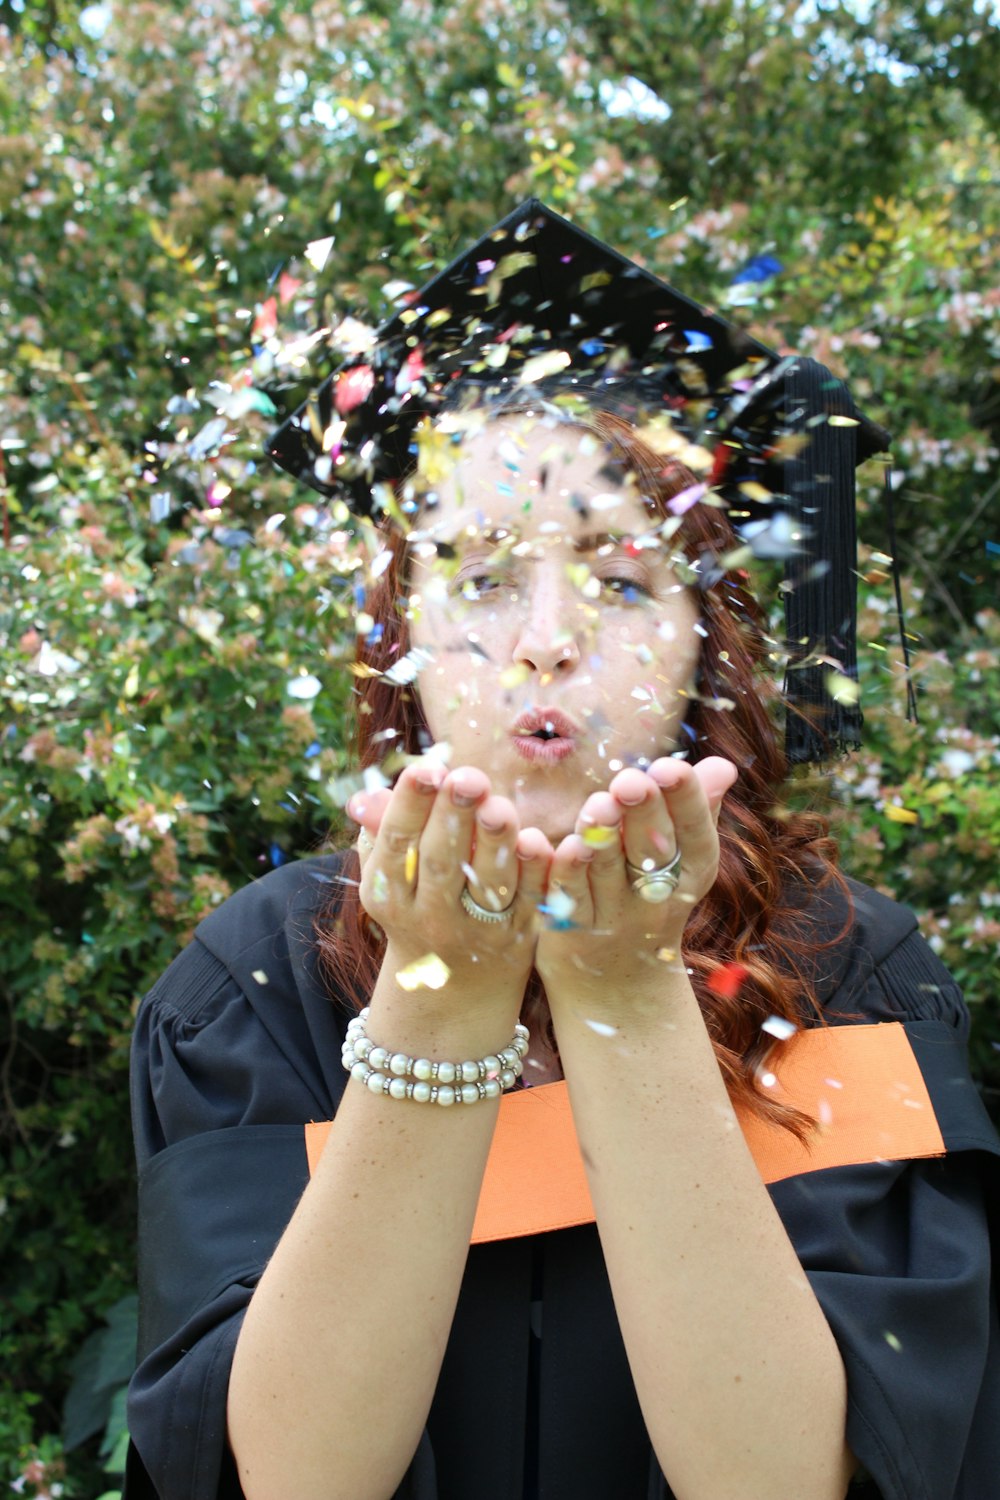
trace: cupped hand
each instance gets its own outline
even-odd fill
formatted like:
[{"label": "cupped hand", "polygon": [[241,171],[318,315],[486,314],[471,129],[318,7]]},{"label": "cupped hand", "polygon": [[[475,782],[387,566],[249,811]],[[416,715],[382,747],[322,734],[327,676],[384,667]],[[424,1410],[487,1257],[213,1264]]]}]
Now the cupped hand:
[{"label": "cupped hand", "polygon": [[[446,774],[443,767],[426,763],[407,766],[392,789],[353,797],[346,810],[362,827],[360,900],[367,914],[385,931],[390,959],[397,970],[433,953],[448,967],[451,976],[442,995],[445,1008],[461,988],[463,1003],[502,991],[521,997],[534,960],[538,906],[544,898],[546,840],[534,830],[520,831],[515,807],[508,799],[491,794],[489,778],[475,767],[460,767]],[[503,922],[489,923],[469,915],[460,902],[465,887],[483,910],[510,914]]]},{"label": "cupped hand", "polygon": [[[646,772],[631,768],[618,773],[605,792],[593,793],[583,804],[573,833],[562,840],[549,860],[546,906],[550,924],[539,936],[535,961],[553,1003],[561,986],[580,994],[598,993],[611,1003],[637,984],[649,985],[657,964],[678,958],[683,930],[694,906],[712,886],[718,873],[719,851],[717,824],[721,801],[738,776],[735,765],[712,756],[694,766],[668,758],[655,761]],[[663,869],[679,854],[675,884],[642,882],[640,873]]]}]

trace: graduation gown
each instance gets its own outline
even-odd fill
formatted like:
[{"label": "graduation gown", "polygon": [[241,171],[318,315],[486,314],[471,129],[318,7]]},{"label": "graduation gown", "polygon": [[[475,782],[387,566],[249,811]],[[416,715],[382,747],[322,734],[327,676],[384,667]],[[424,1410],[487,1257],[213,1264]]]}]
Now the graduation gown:
[{"label": "graduation gown", "polygon": [[[140,1332],[138,1366],[130,1388],[127,1500],[239,1500],[241,1492],[225,1437],[229,1370],[245,1307],[309,1177],[304,1125],[332,1118],[347,1080],[339,1056],[350,1011],[329,998],[318,971],[313,922],[338,888],[339,855],[286,865],[251,884],[207,918],[140,1007],[134,1039],[132,1097],[139,1175]],[[854,918],[848,934],[824,948],[845,926],[840,898],[810,896],[804,917],[816,928],[815,987],[829,1023],[898,1036],[915,1064],[919,1098],[895,1099],[930,1114],[937,1154],[884,1160],[876,1131],[842,1152],[846,1164],[787,1166],[764,1178],[842,1353],[849,1384],[848,1440],[865,1473],[851,1488],[852,1500],[990,1500],[1000,1493],[1000,1331],[991,1266],[991,1217],[1000,1204],[1000,1144],[969,1076],[965,1051],[968,1017],[956,985],[918,934],[912,912],[853,882]],[[594,1223],[472,1245],[451,1335],[428,1422],[397,1500],[671,1500],[639,1411]]]}]

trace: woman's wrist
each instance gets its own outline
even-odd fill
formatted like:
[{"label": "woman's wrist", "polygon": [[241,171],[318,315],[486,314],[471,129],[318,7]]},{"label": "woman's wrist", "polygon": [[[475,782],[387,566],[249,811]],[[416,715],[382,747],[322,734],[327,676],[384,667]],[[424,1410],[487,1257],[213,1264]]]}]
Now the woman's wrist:
[{"label": "woman's wrist", "polygon": [[451,977],[438,989],[422,986],[408,991],[395,977],[406,964],[388,948],[369,1004],[368,1031],[386,1050],[415,1057],[452,1060],[484,1057],[508,1046],[523,998],[524,983],[495,985],[496,974],[487,976],[474,987]]}]

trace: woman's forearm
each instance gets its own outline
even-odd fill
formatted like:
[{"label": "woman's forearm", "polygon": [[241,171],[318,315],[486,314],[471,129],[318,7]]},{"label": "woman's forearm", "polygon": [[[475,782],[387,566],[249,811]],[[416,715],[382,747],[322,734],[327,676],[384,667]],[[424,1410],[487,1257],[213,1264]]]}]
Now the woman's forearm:
[{"label": "woman's forearm", "polygon": [[[250,1303],[235,1353],[228,1403],[229,1438],[247,1500],[273,1500],[276,1495],[295,1495],[297,1500],[389,1500],[416,1451],[437,1381],[464,1269],[475,1210],[497,1113],[494,1101],[450,1108],[386,1099],[353,1082],[346,1089],[320,1163]],[[476,1015],[458,1013],[452,1022],[422,1016],[417,998],[381,981],[372,1002],[370,1032],[379,1042],[420,1055],[461,1058],[495,1052],[503,1036],[504,1006],[477,1006]]]},{"label": "woman's forearm", "polygon": [[694,994],[683,972],[654,970],[648,997],[630,994],[621,1006],[589,999],[576,987],[549,996],[619,1320],[648,1430],[663,1470],[678,1500],[772,1500],[779,1495],[801,1500],[842,1500],[854,1464],[845,1443],[846,1381],[839,1351],[738,1127]]}]

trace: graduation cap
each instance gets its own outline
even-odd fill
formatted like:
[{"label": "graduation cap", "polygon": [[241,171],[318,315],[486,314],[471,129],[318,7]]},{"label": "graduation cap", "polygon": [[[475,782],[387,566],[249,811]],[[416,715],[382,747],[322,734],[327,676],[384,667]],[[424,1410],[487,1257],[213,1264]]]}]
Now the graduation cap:
[{"label": "graduation cap", "polygon": [[266,450],[278,465],[325,495],[341,497],[359,515],[376,511],[381,484],[395,485],[416,467],[418,424],[465,398],[490,403],[537,390],[556,400],[577,396],[643,422],[666,418],[691,443],[712,453],[711,489],[727,506],[736,529],[760,557],[784,557],[786,630],[789,656],[784,695],[806,714],[788,713],[785,748],[793,764],[859,744],[861,718],[856,689],[856,574],[855,467],[889,445],[888,433],[858,411],[846,386],[815,360],[780,356],[533,199],[523,203],[417,292],[378,332],[371,348],[348,359],[272,435]]}]

